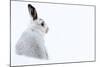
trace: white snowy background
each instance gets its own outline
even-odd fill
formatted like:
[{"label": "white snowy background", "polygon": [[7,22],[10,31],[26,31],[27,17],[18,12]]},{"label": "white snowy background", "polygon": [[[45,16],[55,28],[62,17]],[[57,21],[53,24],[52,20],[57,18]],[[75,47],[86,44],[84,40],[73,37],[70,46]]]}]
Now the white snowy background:
[{"label": "white snowy background", "polygon": [[[14,65],[21,65],[38,64],[54,63],[69,62],[88,61],[90,61],[94,60],[94,7],[92,6],[87,6],[69,5],[55,4],[39,3],[21,2],[14,2],[14,0],[11,4],[11,23],[12,27],[11,38],[12,36],[11,45],[11,64]],[[49,60],[40,60],[33,58],[31,58],[23,56],[19,56],[15,54],[15,46],[18,39],[21,35],[22,33],[27,27],[30,22],[29,19],[28,7],[27,6],[28,4],[32,4],[36,9],[39,17],[43,18],[48,25],[49,27],[49,32],[46,34],[45,39],[46,43],[45,44],[49,57]]]}]

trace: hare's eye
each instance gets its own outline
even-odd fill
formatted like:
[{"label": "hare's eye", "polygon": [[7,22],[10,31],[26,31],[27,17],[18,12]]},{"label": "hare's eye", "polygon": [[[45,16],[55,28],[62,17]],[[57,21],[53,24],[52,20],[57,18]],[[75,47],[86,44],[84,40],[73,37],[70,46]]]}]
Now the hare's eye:
[{"label": "hare's eye", "polygon": [[44,26],[44,22],[43,23],[42,21],[41,26]]}]

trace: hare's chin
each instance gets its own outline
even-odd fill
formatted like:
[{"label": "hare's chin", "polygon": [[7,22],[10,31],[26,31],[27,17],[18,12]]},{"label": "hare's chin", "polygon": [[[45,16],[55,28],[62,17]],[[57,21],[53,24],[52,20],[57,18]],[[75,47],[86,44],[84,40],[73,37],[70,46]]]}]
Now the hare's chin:
[{"label": "hare's chin", "polygon": [[46,33],[48,33],[48,29],[49,31],[48,27],[45,32]]}]

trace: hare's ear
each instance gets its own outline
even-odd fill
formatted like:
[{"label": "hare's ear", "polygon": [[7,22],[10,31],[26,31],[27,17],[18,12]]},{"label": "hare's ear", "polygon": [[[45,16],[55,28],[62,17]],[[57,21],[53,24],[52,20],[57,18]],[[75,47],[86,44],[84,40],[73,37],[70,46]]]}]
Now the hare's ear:
[{"label": "hare's ear", "polygon": [[33,19],[34,20],[38,19],[37,18],[37,13],[35,8],[30,4],[28,4],[28,8],[29,12]]}]

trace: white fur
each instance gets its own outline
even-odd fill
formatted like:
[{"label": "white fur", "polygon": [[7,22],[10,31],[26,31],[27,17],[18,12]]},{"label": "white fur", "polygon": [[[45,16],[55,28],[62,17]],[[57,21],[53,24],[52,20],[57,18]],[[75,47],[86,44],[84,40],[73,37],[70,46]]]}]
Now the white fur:
[{"label": "white fur", "polygon": [[33,20],[31,17],[31,23],[28,28],[24,31],[22,35],[18,41],[15,48],[16,48],[16,51],[17,55],[23,55],[29,57],[37,58],[42,59],[48,59],[48,55],[46,51],[45,45],[43,44],[45,44],[44,40],[44,36],[48,28],[49,27],[45,24],[43,28],[40,24],[42,23],[40,22],[45,22],[43,20],[38,18],[39,19]]},{"label": "white fur", "polygon": [[44,40],[42,35],[40,35],[42,34],[37,31],[31,29],[27,29],[22,35],[20,39],[18,41],[16,45],[16,53],[20,55],[26,55],[24,56],[34,57],[42,59],[48,59],[48,57],[44,44]]}]

